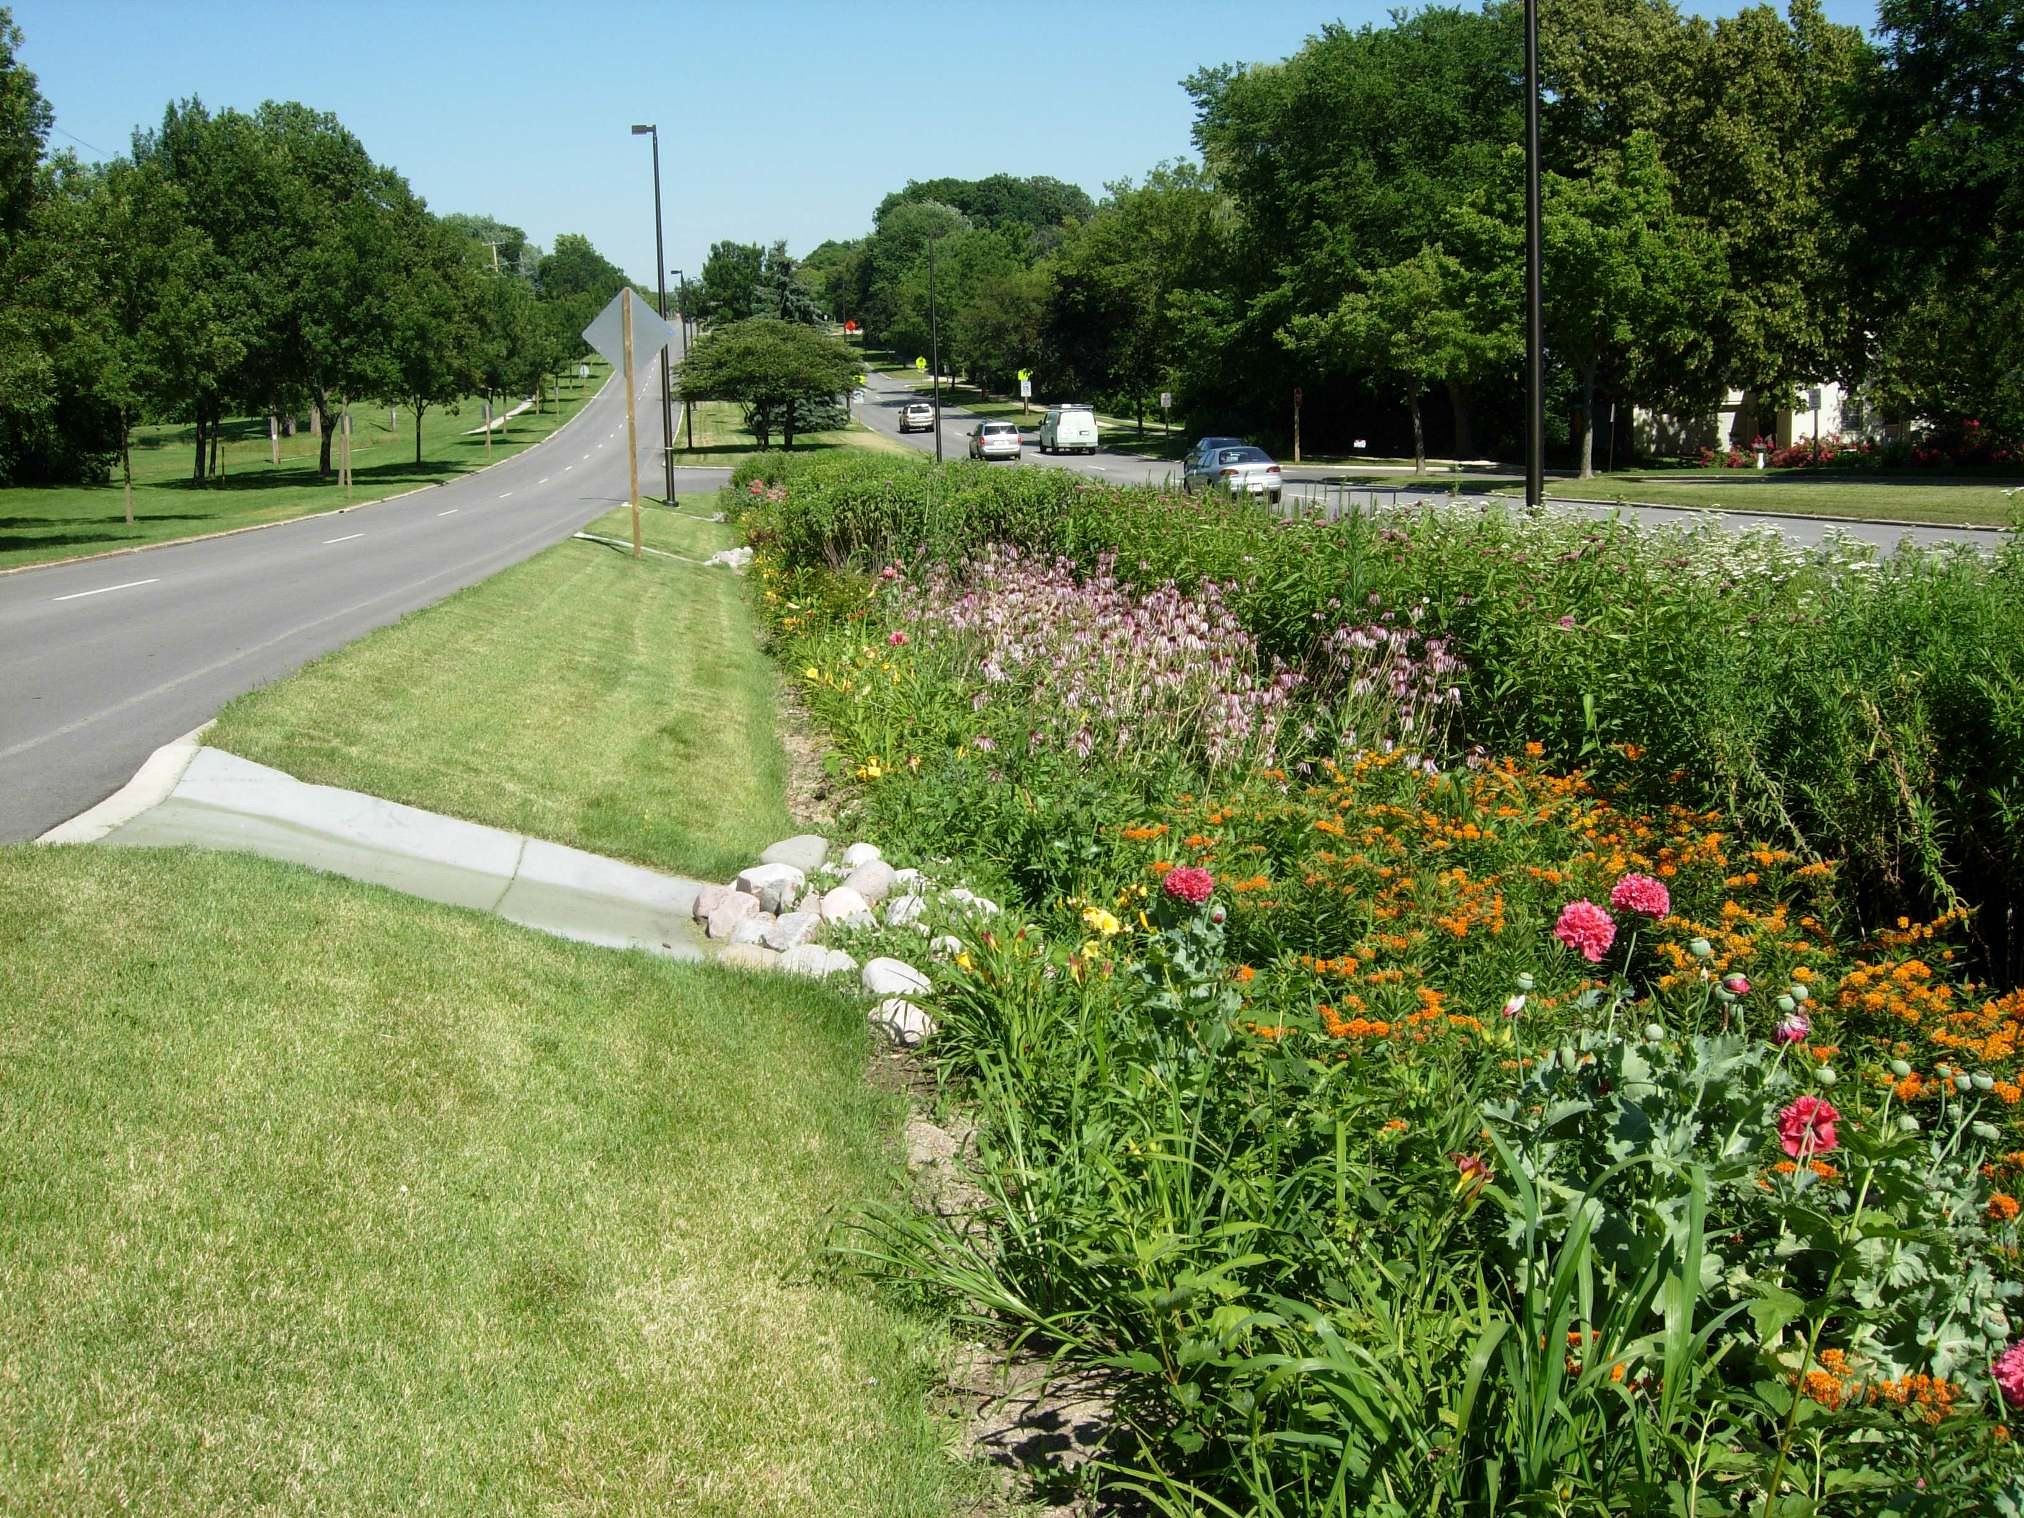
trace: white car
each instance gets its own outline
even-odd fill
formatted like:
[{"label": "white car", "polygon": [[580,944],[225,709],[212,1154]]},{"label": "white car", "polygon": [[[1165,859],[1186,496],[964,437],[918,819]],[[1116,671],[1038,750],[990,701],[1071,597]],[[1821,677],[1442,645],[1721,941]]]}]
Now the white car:
[{"label": "white car", "polygon": [[1021,456],[1021,437],[1016,423],[1001,421],[985,421],[978,424],[971,433],[968,447],[969,457],[975,460],[1010,459],[1016,462]]},{"label": "white car", "polygon": [[913,402],[905,405],[900,412],[898,430],[901,434],[913,431],[933,431],[935,423],[935,409],[929,402]]},{"label": "white car", "polygon": [[1093,409],[1087,405],[1064,403],[1048,407],[1039,431],[1039,445],[1042,453],[1079,452],[1093,454],[1097,451],[1099,440]]},{"label": "white car", "polygon": [[1205,450],[1188,458],[1182,481],[1183,493],[1212,489],[1224,489],[1234,495],[1262,496],[1277,504],[1281,501],[1283,482],[1281,467],[1261,449],[1246,444]]}]

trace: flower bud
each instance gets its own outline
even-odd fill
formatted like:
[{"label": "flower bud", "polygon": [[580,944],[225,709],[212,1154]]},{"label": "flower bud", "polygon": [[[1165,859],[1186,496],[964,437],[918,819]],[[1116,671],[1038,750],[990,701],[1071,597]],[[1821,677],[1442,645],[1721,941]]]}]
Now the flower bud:
[{"label": "flower bud", "polygon": [[1976,1138],[1992,1143],[1999,1141],[2001,1137],[2000,1130],[1994,1125],[1984,1121],[1976,1121],[1971,1126],[1971,1131]]},{"label": "flower bud", "polygon": [[1779,996],[1774,1004],[1781,1013],[1790,1014],[1796,1011],[1798,1003],[1789,994]]},{"label": "flower bud", "polygon": [[1910,1065],[1902,1059],[1893,1059],[1889,1067],[1893,1075],[1901,1080],[1907,1078],[1913,1073]]},{"label": "flower bud", "polygon": [[1901,1133],[1914,1134],[1920,1131],[1920,1125],[1917,1119],[1909,1114],[1901,1114],[1896,1120],[1896,1126]]},{"label": "flower bud", "polygon": [[1733,972],[1723,977],[1722,986],[1733,995],[1739,997],[1748,995],[1751,989],[1751,984],[1746,976],[1739,972]]},{"label": "flower bud", "polygon": [[1810,999],[1810,989],[1804,982],[1795,982],[1789,988],[1788,994],[1796,1001],[1802,1003]]},{"label": "flower bud", "polygon": [[1558,1061],[1563,1068],[1572,1071],[1578,1066],[1578,1054],[1574,1047],[1570,1044],[1561,1046],[1558,1052]]},{"label": "flower bud", "polygon": [[1522,993],[1529,993],[1534,989],[1535,979],[1531,973],[1521,972],[1515,978],[1516,989]]},{"label": "flower bud", "polygon": [[1516,994],[1507,999],[1502,1008],[1502,1015],[1506,1018],[1515,1018],[1524,1008],[1527,998],[1524,994]]},{"label": "flower bud", "polygon": [[1220,926],[1224,924],[1227,918],[1227,912],[1225,908],[1219,905],[1211,909],[1208,917],[1213,925]]},{"label": "flower bud", "polygon": [[1816,1079],[1823,1087],[1831,1087],[1836,1084],[1838,1077],[1834,1069],[1830,1066],[1822,1066],[1816,1073]]},{"label": "flower bud", "polygon": [[1956,1090],[1964,1093],[1970,1090],[1972,1086],[1971,1078],[1967,1074],[1963,1073],[1955,1075],[1954,1082]]},{"label": "flower bud", "polygon": [[1704,960],[1712,956],[1713,949],[1709,941],[1702,937],[1696,937],[1688,944],[1689,951],[1695,958]]},{"label": "flower bud", "polygon": [[1662,1026],[1656,1023],[1650,1023],[1645,1026],[1643,1033],[1645,1040],[1650,1043],[1656,1044],[1662,1041],[1664,1037],[1664,1030]]},{"label": "flower bud", "polygon": [[1971,1083],[1976,1091],[1986,1093],[1993,1089],[1994,1082],[1992,1077],[1986,1072],[1976,1072],[1971,1077]]}]

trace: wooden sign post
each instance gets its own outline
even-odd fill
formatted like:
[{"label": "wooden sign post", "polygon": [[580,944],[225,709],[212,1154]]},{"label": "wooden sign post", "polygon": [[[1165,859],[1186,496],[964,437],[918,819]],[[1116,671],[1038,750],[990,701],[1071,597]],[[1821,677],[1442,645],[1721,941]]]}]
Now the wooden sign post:
[{"label": "wooden sign post", "polygon": [[624,354],[624,379],[626,390],[626,416],[633,550],[636,559],[642,556],[636,425],[633,324],[630,302],[621,302]]}]

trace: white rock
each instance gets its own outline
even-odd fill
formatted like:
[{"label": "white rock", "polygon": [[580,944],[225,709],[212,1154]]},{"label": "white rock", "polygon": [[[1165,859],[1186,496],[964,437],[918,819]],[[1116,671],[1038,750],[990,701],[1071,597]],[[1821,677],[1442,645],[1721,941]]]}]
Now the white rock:
[{"label": "white rock", "polygon": [[751,894],[758,898],[763,911],[776,914],[792,903],[805,884],[805,872],[790,863],[761,863],[747,869],[738,876],[734,884],[736,890]]},{"label": "white rock", "polygon": [[734,945],[765,944],[767,931],[773,926],[775,919],[773,914],[761,911],[748,916],[738,923],[731,933],[730,942]]},{"label": "white rock", "polygon": [[809,941],[821,927],[822,920],[818,911],[798,911],[781,915],[765,931],[764,942],[773,949],[785,951]]},{"label": "white rock", "polygon": [[931,952],[938,958],[946,959],[951,958],[963,952],[963,945],[960,939],[952,935],[944,934],[934,938],[930,945]]},{"label": "white rock", "polygon": [[933,1035],[936,1026],[931,1016],[913,1003],[902,998],[894,997],[881,1001],[868,1016],[871,1021],[886,1031],[895,1043],[904,1047],[914,1047]]},{"label": "white rock", "polygon": [[819,919],[822,893],[820,889],[812,886],[803,892],[794,910],[797,913],[814,913]]},{"label": "white rock", "polygon": [[745,545],[732,549],[721,551],[710,556],[706,563],[710,566],[721,566],[741,571],[751,563],[753,556],[753,550]]},{"label": "white rock", "polygon": [[872,959],[864,966],[860,976],[860,983],[867,994],[882,997],[929,994],[933,988],[925,975],[902,961],[887,957]]},{"label": "white rock", "polygon": [[786,972],[817,978],[835,974],[848,973],[856,968],[856,959],[844,952],[806,942],[782,953],[778,959],[778,968]]},{"label": "white rock", "polygon": [[846,870],[854,870],[869,862],[882,859],[882,852],[878,846],[867,842],[860,841],[849,846],[842,855],[842,863]]},{"label": "white rock", "polygon": [[891,899],[885,904],[884,921],[891,926],[900,926],[917,920],[926,908],[926,899],[918,895],[902,895]]},{"label": "white rock", "polygon": [[917,892],[925,884],[923,876],[918,868],[909,867],[895,871],[893,881],[895,889],[911,893]]},{"label": "white rock", "polygon": [[998,914],[1000,909],[997,903],[991,899],[980,895],[975,895],[968,905],[971,912],[977,915],[990,916]]},{"label": "white rock", "polygon": [[967,904],[977,900],[975,894],[966,887],[959,886],[950,889],[945,894],[947,900],[960,904]]},{"label": "white rock", "polygon": [[811,872],[823,864],[828,855],[829,843],[820,834],[803,834],[775,843],[763,851],[760,858],[763,863],[782,863],[792,865],[806,873]]},{"label": "white rock", "polygon": [[698,893],[692,911],[693,919],[698,922],[706,922],[728,893],[730,888],[722,885],[704,885]]},{"label": "white rock", "polygon": [[758,945],[743,943],[733,943],[718,954],[717,963],[723,966],[751,970],[771,971],[779,969],[781,956],[773,951]]},{"label": "white rock", "polygon": [[845,880],[845,886],[858,892],[868,904],[875,905],[891,893],[894,882],[894,871],[880,859],[858,866]]},{"label": "white rock", "polygon": [[861,894],[847,886],[838,886],[825,894],[822,899],[820,913],[825,922],[835,922],[850,926],[870,925],[873,921],[868,904]]},{"label": "white rock", "polygon": [[750,894],[733,890],[726,893],[708,918],[708,936],[713,939],[722,939],[730,937],[739,924],[759,911],[759,900]]}]

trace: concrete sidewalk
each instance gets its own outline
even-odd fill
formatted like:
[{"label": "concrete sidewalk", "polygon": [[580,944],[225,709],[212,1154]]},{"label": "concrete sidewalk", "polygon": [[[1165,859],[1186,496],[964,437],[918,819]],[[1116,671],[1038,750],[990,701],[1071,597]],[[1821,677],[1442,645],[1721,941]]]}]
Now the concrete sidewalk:
[{"label": "concrete sidewalk", "polygon": [[704,938],[690,917],[701,882],[663,874],[591,853],[328,786],[308,784],[279,771],[200,744],[194,733],[157,751],[121,793],[43,836],[47,843],[101,842],[129,846],[190,846],[251,853],[380,885],[433,901],[477,909],[561,938],[691,960],[705,958]]}]

